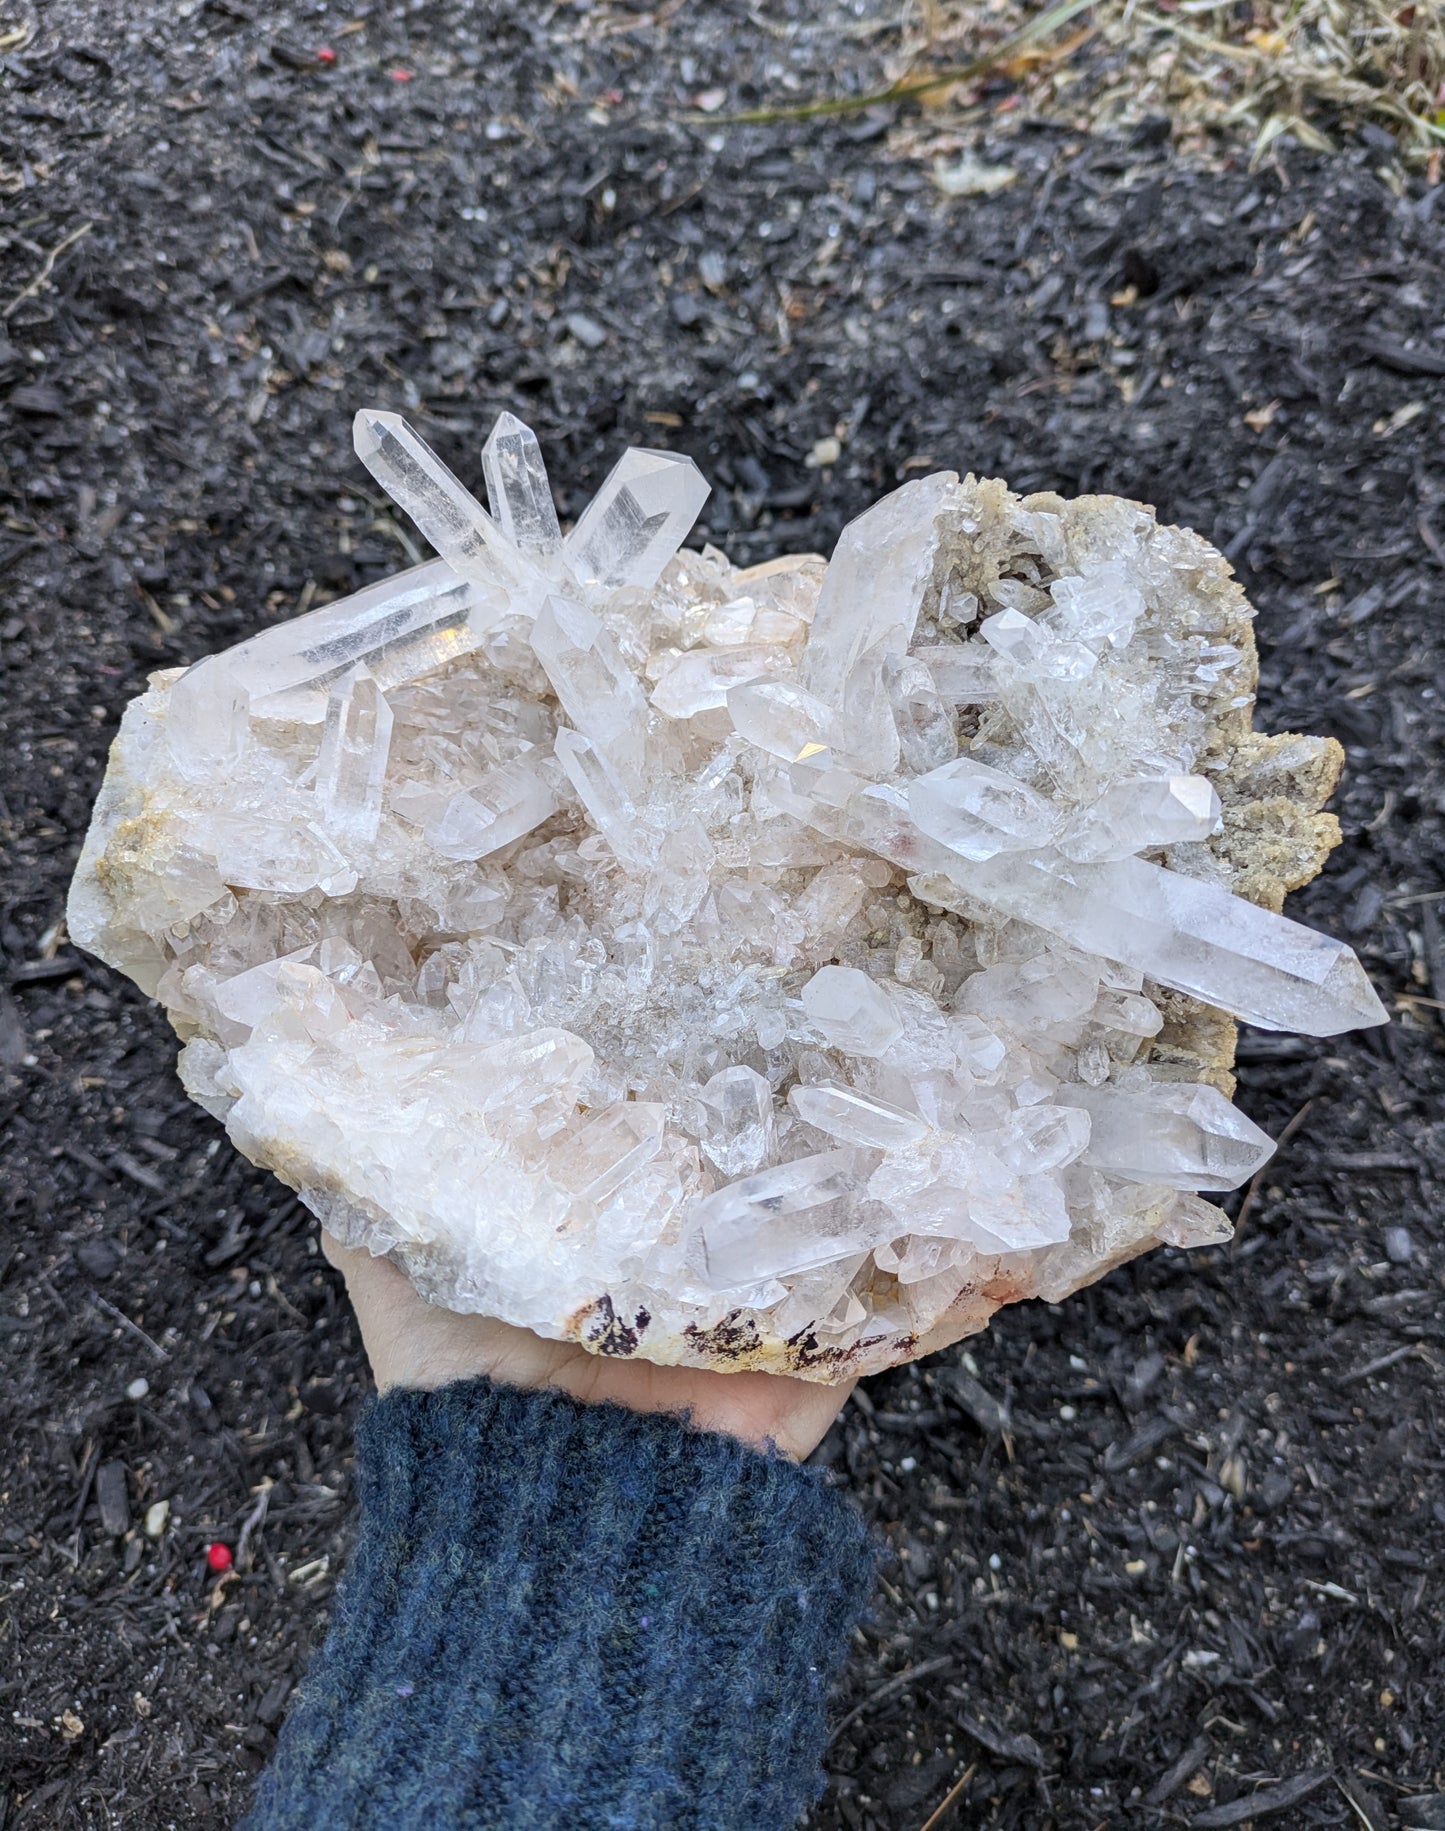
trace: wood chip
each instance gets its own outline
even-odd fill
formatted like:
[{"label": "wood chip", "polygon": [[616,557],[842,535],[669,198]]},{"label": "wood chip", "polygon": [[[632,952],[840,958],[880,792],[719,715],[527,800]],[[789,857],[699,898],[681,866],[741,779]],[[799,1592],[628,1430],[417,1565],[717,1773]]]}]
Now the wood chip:
[{"label": "wood chip", "polygon": [[1286,1810],[1307,1798],[1327,1784],[1331,1777],[1328,1769],[1309,1770],[1276,1786],[1209,1809],[1191,1820],[1192,1831],[1227,1831],[1227,1828],[1258,1820]]}]

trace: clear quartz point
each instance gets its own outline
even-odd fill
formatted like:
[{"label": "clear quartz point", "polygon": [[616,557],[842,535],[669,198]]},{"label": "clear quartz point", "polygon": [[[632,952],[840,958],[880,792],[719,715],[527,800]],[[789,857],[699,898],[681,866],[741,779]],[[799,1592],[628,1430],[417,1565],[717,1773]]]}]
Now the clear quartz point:
[{"label": "clear quartz point", "polygon": [[856,1249],[867,1249],[894,1230],[862,1201],[863,1185],[851,1151],[837,1150],[780,1164],[731,1183],[699,1202],[689,1216],[706,1275],[713,1288],[722,1291],[755,1285],[766,1278],[783,1278],[829,1264]]},{"label": "clear quartz point", "polygon": [[630,788],[611,763],[605,751],[582,732],[563,727],[556,734],[555,755],[590,820],[618,858],[636,868],[647,869],[655,862],[656,837],[646,825]]},{"label": "clear quartz point", "polygon": [[1191,774],[1141,778],[1118,783],[1068,822],[1058,840],[1059,849],[1069,858],[1084,862],[1117,860],[1151,848],[1203,840],[1218,829],[1222,813],[1220,798],[1208,779]]},{"label": "clear quartz point", "polygon": [[[1104,864],[1075,864],[1048,850],[976,863],[917,864],[916,893],[942,907],[950,907],[960,893],[1051,931],[1081,950],[1132,964],[1157,982],[1192,995],[1262,1028],[1325,1035],[1388,1020],[1354,952],[1333,938],[1276,915],[1221,888],[1133,857]],[[904,848],[921,861],[921,846]]]},{"label": "clear quartz point", "polygon": [[751,743],[786,762],[824,761],[843,744],[843,726],[827,704],[791,681],[767,680],[735,687],[727,693],[727,707],[736,730]]},{"label": "clear quartz point", "polygon": [[223,653],[226,667],[249,694],[251,716],[315,724],[323,721],[331,688],[351,667],[363,662],[385,691],[418,679],[475,650],[508,609],[508,597],[495,583],[488,588],[461,577],[443,560],[423,564],[248,639]]},{"label": "clear quartz point", "polygon": [[483,449],[482,463],[492,515],[505,535],[528,557],[541,560],[561,550],[561,532],[540,446],[535,433],[511,412],[503,412],[497,419]]},{"label": "clear quartz point", "polygon": [[651,704],[670,719],[689,719],[704,711],[726,707],[730,691],[735,687],[792,671],[787,653],[760,645],[745,645],[720,650],[693,650],[678,655],[661,673],[651,695]]},{"label": "clear quartz point", "polygon": [[627,586],[646,589],[654,584],[693,526],[710,490],[693,460],[680,454],[632,447],[619,460],[564,542],[565,559],[579,580],[611,589]]},{"label": "clear quartz point", "polygon": [[1063,636],[1087,643],[1106,641],[1117,648],[1126,644],[1145,609],[1145,599],[1123,565],[1110,561],[1082,577],[1057,578],[1049,589],[1055,608],[1053,623]]},{"label": "clear quartz point", "polygon": [[1191,1193],[1180,1192],[1158,1230],[1158,1237],[1164,1243],[1184,1248],[1225,1244],[1233,1237],[1234,1224],[1222,1211]]},{"label": "clear quartz point", "polygon": [[1079,680],[1095,672],[1097,659],[1092,650],[1082,643],[1056,639],[1048,629],[1018,609],[1009,608],[986,618],[979,627],[979,634],[999,655],[1012,664],[1026,677],[1049,680]]},{"label": "clear quartz point", "polygon": [[878,660],[907,654],[923,598],[932,576],[940,535],[938,520],[958,482],[951,472],[905,484],[844,527],[830,561],[812,622],[802,672],[805,687],[841,711],[847,682],[863,657],[876,651]]},{"label": "clear quartz point", "polygon": [[919,647],[913,651],[913,658],[927,666],[937,691],[943,699],[955,705],[979,704],[996,699],[1001,689],[998,659],[994,650],[982,643],[955,643]]},{"label": "clear quartz point", "polygon": [[173,686],[167,708],[166,737],[171,757],[183,775],[197,779],[237,764],[248,744],[250,696],[245,679],[225,653],[204,658],[187,669]]},{"label": "clear quartz point", "polygon": [[946,703],[927,665],[915,656],[884,661],[884,678],[905,767],[919,774],[926,773],[952,760],[958,753],[957,723],[950,705]]},{"label": "clear quartz point", "polygon": [[725,1178],[747,1176],[760,1169],[772,1151],[775,1127],[773,1093],[768,1081],[751,1068],[740,1064],[720,1070],[705,1083],[698,1094],[706,1116],[700,1141],[703,1153]]},{"label": "clear quartz point", "polygon": [[586,1201],[601,1203],[613,1196],[626,1182],[657,1157],[665,1137],[666,1109],[660,1102],[620,1101],[594,1115],[577,1131],[557,1143],[548,1161],[548,1175]]},{"label": "clear quartz point", "polygon": [[1228,1190],[1238,1187],[1264,1165],[1274,1153],[1275,1143],[1215,1088],[1203,1083],[1157,1083],[1136,1091],[1110,1086],[1069,1085],[1059,1097],[1089,1114],[1091,1129],[1084,1164],[1138,1182],[1163,1183],[1185,1190]]},{"label": "clear quartz point", "polygon": [[357,454],[381,486],[454,570],[485,584],[521,585],[529,570],[518,548],[438,456],[398,414],[363,408],[354,418],[354,443]]},{"label": "clear quartz point", "polygon": [[861,969],[832,965],[819,969],[802,989],[802,1001],[807,1017],[833,1047],[864,1057],[880,1057],[902,1034],[903,1022],[886,992]]},{"label": "clear quartz point", "polygon": [[602,620],[586,607],[554,594],[547,599],[531,628],[530,641],[566,714],[605,756],[612,768],[624,782],[640,784],[648,715],[645,693]]},{"label": "clear quartz point", "polygon": [[899,741],[880,664],[907,655],[925,594],[933,578],[942,531],[942,517],[957,495],[958,481],[951,472],[907,483],[847,525],[839,538],[823,582],[799,670],[799,685],[846,720],[849,750],[873,773],[889,773],[899,759]]},{"label": "clear quartz point", "polygon": [[375,838],[381,816],[387,764],[394,718],[380,685],[363,664],[356,665],[331,690],[321,743],[317,777],[317,797],[323,811],[323,823],[328,831],[366,846]]},{"label": "clear quartz point", "polygon": [[1059,827],[1059,813],[1046,797],[1006,773],[964,757],[935,769],[909,783],[907,808],[920,831],[968,859],[981,860],[1002,853],[1047,846]]},{"label": "clear quartz point", "polygon": [[824,1083],[808,1085],[799,1083],[789,1091],[788,1104],[800,1119],[849,1146],[890,1150],[916,1142],[928,1131],[927,1122],[918,1115],[862,1093],[849,1086]]},{"label": "clear quartz point", "polygon": [[982,904],[1051,932],[1081,951],[1129,965],[1163,985],[1183,991],[1262,1028],[1326,1035],[1389,1020],[1354,952],[1333,938],[1274,914],[1222,888],[1134,857],[1105,864],[1076,864],[1049,848],[968,862],[917,827],[902,789],[877,783],[853,796],[843,812],[842,833],[908,871],[913,893],[938,908],[970,910]]},{"label": "clear quartz point", "polygon": [[462,861],[478,859],[498,850],[534,829],[558,809],[558,798],[550,784],[529,760],[524,758],[497,767],[472,786],[449,797],[425,826],[426,839],[442,857]]}]

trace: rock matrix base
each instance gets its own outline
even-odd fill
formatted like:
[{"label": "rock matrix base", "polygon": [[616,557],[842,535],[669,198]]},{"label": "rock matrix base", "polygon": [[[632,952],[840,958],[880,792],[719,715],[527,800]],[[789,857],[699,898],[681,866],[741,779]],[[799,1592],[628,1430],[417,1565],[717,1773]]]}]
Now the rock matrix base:
[{"label": "rock matrix base", "polygon": [[1352,952],[1278,914],[1285,891],[1313,877],[1339,833],[1323,807],[1341,763],[1332,740],[1253,734],[1252,612],[1218,552],[1120,498],[1016,497],[1000,482],[942,473],[906,483],[846,528],[830,561],[797,555],[738,570],[717,550],[680,550],[708,491],[690,459],[631,449],[564,538],[532,432],[504,414],[482,453],[490,512],[395,415],[358,414],[357,453],[441,557],[153,681],[125,715],[70,898],[71,935],[160,999],[181,1038],[183,1083],[250,1159],[275,1171],[341,1239],[393,1257],[426,1296],[615,1354],[836,1378],[898,1362],[981,1328],[999,1305],[1032,1295],[1057,1300],[1151,1245],[1218,1242],[1229,1223],[1196,1192],[1233,1189],[1265,1163],[1271,1141],[1229,1102],[1235,1017],[1321,1035],[1385,1018]]}]

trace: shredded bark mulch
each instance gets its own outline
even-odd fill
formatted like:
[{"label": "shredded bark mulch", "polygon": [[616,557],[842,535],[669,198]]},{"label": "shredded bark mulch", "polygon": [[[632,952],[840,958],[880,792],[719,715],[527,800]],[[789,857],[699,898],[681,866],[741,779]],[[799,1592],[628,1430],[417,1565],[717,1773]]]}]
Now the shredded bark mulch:
[{"label": "shredded bark mulch", "polygon": [[[119,712],[150,670],[186,661],[409,562],[412,542],[350,454],[349,415],[363,401],[403,410],[466,476],[500,408],[532,422],[572,513],[629,441],[687,449],[715,482],[702,531],[743,561],[830,544],[846,518],[904,477],[948,465],[1038,488],[1136,495],[1224,548],[1259,606],[1264,727],[1335,733],[1347,748],[1342,849],[1291,911],[1359,948],[1394,1016],[1390,1028],[1324,1042],[1246,1032],[1241,1103],[1289,1142],[1246,1196],[1233,1248],[1153,1255],[1062,1306],[1015,1309],[962,1350],[869,1382],[821,1448],[895,1553],[851,1666],[814,1831],[892,1827],[1445,1826],[1445,1427],[1442,1423],[1445,907],[1442,191],[1391,174],[1366,134],[1330,160],[1277,143],[1269,170],[1182,164],[1148,122],[1124,139],[1034,125],[981,151],[1019,176],[991,195],[945,198],[926,171],[886,156],[891,113],[756,127],[717,124],[719,113],[829,90],[841,61],[874,56],[854,14],[831,4],[524,8],[450,0],[343,11],[263,0],[44,0],[31,42],[0,55],[1,568],[0,993],[0,1338],[7,1416],[0,1484],[0,1825],[218,1831],[239,1817],[324,1617],[349,1536],[351,1420],[367,1386],[355,1329],[302,1210],[182,1097],[159,1012],[63,939],[62,902]],[[236,1555],[219,1578],[204,1553],[218,1539]]]}]

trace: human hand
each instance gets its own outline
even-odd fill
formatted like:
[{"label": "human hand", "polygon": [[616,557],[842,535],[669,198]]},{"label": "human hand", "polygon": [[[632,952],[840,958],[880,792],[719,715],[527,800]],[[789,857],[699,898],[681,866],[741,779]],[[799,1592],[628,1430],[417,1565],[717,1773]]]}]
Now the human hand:
[{"label": "human hand", "polygon": [[400,1269],[362,1249],[346,1248],[324,1231],[321,1238],[326,1257],[344,1276],[379,1392],[395,1387],[433,1389],[459,1379],[483,1375],[498,1382],[526,1388],[552,1387],[584,1403],[611,1401],[637,1411],[688,1412],[694,1427],[729,1434],[759,1449],[771,1441],[782,1454],[801,1461],[816,1447],[848,1398],[854,1382],[829,1386],[762,1372],[729,1373],[597,1355],[576,1344],[545,1339],[527,1330],[486,1317],[453,1313],[420,1298]]}]

